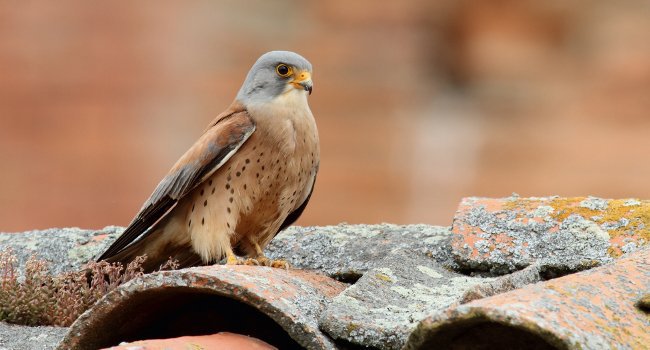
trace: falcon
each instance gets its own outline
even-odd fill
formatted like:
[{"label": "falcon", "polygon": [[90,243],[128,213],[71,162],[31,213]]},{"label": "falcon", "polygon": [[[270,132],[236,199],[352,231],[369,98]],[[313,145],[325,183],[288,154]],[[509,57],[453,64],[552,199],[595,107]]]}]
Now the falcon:
[{"label": "falcon", "polygon": [[255,264],[280,267],[287,265],[281,261],[272,261],[264,256],[263,250],[276,234],[297,220],[305,208],[311,196],[319,166],[319,139],[316,124],[307,100],[312,91],[312,64],[300,55],[287,51],[272,51],[261,56],[249,71],[233,103],[212,121],[202,135],[181,157],[161,181],[124,232],[97,260],[127,264],[138,256],[147,255],[143,266],[145,272],[154,271],[171,258],[177,261],[180,268],[217,263],[225,258],[227,264]]}]

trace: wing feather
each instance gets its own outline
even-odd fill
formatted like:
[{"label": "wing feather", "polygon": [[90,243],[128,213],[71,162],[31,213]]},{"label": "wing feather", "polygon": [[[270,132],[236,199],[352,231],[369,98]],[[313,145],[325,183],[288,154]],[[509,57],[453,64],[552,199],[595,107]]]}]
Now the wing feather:
[{"label": "wing feather", "polygon": [[316,175],[314,175],[313,181],[311,185],[311,188],[309,193],[306,197],[303,202],[298,208],[291,212],[283,222],[280,227],[276,233],[276,235],[283,230],[294,223],[301,216],[309,201],[314,189],[316,179]]},{"label": "wing feather", "polygon": [[228,160],[243,144],[255,130],[255,124],[243,107],[236,103],[215,119],[197,142],[184,154],[161,181],[130,224],[121,235],[97,260],[103,260],[111,257],[123,250],[139,238],[146,236],[154,224],[167,215],[177,202],[201,183]]}]

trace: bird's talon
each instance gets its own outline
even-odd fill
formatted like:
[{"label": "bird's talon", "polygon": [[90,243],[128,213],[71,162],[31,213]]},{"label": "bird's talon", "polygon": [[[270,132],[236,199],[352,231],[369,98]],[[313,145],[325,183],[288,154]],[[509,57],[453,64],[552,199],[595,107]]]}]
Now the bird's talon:
[{"label": "bird's talon", "polygon": [[245,265],[254,266],[258,266],[263,265],[257,259],[251,258],[247,258],[249,259],[244,260],[242,264]]},{"label": "bird's talon", "polygon": [[234,256],[228,256],[226,261],[226,265],[239,265],[241,260]]},{"label": "bird's talon", "polygon": [[259,261],[260,265],[263,266],[270,266],[270,264],[271,260],[267,258],[262,256],[263,257],[257,257],[257,261]]},{"label": "bird's talon", "polygon": [[283,260],[270,260],[270,265],[267,265],[274,268],[281,268],[287,270],[290,268],[290,264]]}]

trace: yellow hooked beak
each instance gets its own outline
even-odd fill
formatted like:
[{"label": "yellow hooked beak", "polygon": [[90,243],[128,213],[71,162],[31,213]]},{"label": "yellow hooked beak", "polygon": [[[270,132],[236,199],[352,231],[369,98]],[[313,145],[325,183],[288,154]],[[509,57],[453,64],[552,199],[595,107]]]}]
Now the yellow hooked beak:
[{"label": "yellow hooked beak", "polygon": [[295,79],[290,82],[291,86],[292,85],[297,89],[308,91],[311,95],[313,86],[311,78],[311,73],[307,71],[303,71],[298,73],[297,72]]}]

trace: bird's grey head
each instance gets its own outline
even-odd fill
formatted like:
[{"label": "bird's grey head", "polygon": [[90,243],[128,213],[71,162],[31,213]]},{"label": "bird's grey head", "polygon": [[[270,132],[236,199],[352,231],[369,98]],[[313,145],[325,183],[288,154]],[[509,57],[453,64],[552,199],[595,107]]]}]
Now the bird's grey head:
[{"label": "bird's grey head", "polygon": [[293,52],[287,51],[272,51],[262,55],[251,68],[241,88],[238,93],[237,98],[240,102],[247,104],[253,102],[262,102],[269,101],[284,93],[297,89],[303,92],[311,94],[312,88],[312,82],[311,77],[312,71],[312,67],[311,63],[301,56]]}]

